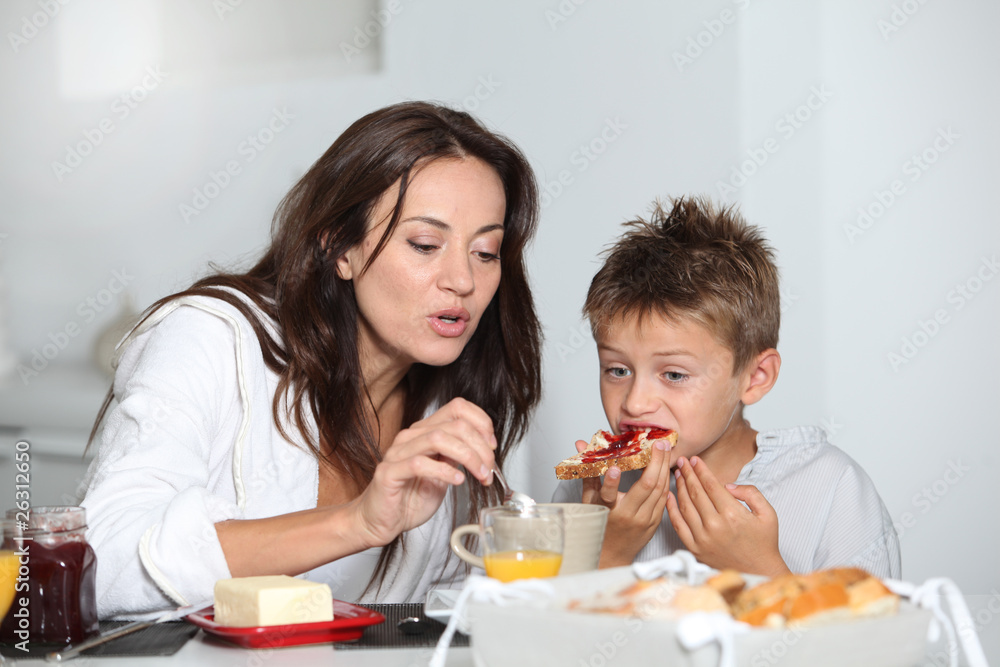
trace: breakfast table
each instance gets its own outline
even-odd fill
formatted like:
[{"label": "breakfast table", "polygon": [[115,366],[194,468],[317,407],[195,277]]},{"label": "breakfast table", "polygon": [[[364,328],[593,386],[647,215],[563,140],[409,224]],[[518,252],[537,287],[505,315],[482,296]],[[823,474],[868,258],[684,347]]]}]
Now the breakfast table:
[{"label": "breakfast table", "polygon": [[[329,644],[250,650],[214,641],[200,632],[173,656],[141,657],[94,657],[82,656],[66,664],[82,667],[215,667],[304,667],[335,664],[339,667],[415,667],[428,665],[434,648],[421,648],[347,649]],[[446,663],[447,667],[471,667],[473,663],[470,648],[450,648]],[[47,663],[33,661],[18,661],[18,665]]]},{"label": "breakfast table", "polygon": [[[266,639],[262,648],[245,648],[187,621],[174,621],[147,627],[90,649],[66,662],[81,667],[131,667],[179,665],[201,667],[262,667],[328,665],[334,660],[337,665],[381,667],[397,666],[416,667],[428,664],[445,625],[425,616],[422,603],[373,604],[366,607],[384,617],[384,621],[364,627],[360,639],[293,646],[273,645]],[[473,664],[467,636],[456,632],[447,653],[446,667],[465,667]],[[1,645],[0,652],[18,665],[41,665],[46,652],[53,649],[35,645],[27,656],[20,654],[8,645]],[[126,622],[105,621],[100,624],[102,634],[118,629]]]}]

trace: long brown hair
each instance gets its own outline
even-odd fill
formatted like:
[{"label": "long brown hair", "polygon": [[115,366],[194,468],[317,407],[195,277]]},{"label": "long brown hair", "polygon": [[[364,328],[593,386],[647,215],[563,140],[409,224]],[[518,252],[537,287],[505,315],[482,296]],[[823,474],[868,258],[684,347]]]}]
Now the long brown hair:
[{"label": "long brown hair", "polygon": [[[374,414],[361,370],[358,348],[358,310],[352,282],[337,278],[335,259],[363,240],[376,201],[399,180],[399,196],[388,224],[368,263],[372,263],[397,226],[412,170],[434,159],[476,157],[493,168],[503,183],[506,201],[499,287],[459,359],[442,368],[416,364],[409,372],[404,428],[420,418],[429,407],[460,396],[481,407],[492,419],[498,441],[495,457],[500,467],[527,429],[529,416],[540,397],[540,328],[527,280],[523,250],[535,231],[538,209],[537,190],[532,170],[522,152],[505,138],[486,129],[469,114],[426,102],[406,102],[380,109],[357,120],[340,136],[281,201],[272,222],[272,243],[258,263],[246,273],[217,273],[153,304],[146,315],[174,298],[193,295],[220,298],[239,310],[254,327],[266,365],[280,377],[272,405],[274,422],[286,438],[285,423],[295,427],[315,456],[362,489],[368,485],[381,458],[377,435],[368,426],[368,414]],[[500,500],[496,484],[489,488],[470,482],[470,520],[474,520],[480,508]],[[276,324],[282,338],[273,339],[253,309],[231,289],[247,297]],[[381,581],[399,541],[385,547],[372,582]],[[92,441],[112,399],[110,392],[90,434]],[[311,438],[310,422],[316,423],[318,438]],[[289,414],[280,414],[283,397]]]}]

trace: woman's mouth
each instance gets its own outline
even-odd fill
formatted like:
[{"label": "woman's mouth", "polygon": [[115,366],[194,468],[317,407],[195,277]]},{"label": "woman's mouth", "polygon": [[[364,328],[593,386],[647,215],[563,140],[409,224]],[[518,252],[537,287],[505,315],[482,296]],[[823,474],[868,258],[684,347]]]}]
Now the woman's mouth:
[{"label": "woman's mouth", "polygon": [[433,330],[440,336],[450,338],[458,337],[465,333],[470,317],[469,312],[462,308],[453,308],[438,312],[427,318]]}]

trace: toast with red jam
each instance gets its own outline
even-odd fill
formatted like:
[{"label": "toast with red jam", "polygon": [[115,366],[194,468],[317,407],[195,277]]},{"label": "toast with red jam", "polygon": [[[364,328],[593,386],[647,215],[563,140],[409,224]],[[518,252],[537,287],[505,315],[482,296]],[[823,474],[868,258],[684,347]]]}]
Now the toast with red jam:
[{"label": "toast with red jam", "polygon": [[671,448],[677,444],[677,433],[669,429],[645,429],[625,432],[617,435],[604,431],[599,431],[593,436],[587,449],[560,462],[555,468],[557,479],[573,479],[594,477],[604,475],[610,467],[616,466],[623,471],[645,468],[650,462],[652,445],[656,440],[663,440],[667,442]]}]

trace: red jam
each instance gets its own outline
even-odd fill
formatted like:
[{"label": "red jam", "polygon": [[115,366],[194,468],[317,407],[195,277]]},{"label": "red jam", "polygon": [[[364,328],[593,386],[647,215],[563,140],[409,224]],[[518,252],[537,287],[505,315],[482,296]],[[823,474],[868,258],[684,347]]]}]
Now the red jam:
[{"label": "red jam", "polygon": [[[99,626],[96,608],[96,557],[93,549],[84,539],[85,519],[81,515],[78,520],[74,516],[69,524],[61,517],[61,530],[50,531],[42,528],[29,528],[24,531],[24,543],[28,573],[26,587],[18,589],[9,613],[0,626],[0,641],[16,645],[26,639],[28,646],[35,644],[68,644],[80,642],[99,631]],[[83,508],[32,508],[31,526],[42,525],[43,518],[36,524],[36,515],[49,511],[78,510],[82,514]],[[20,544],[5,544],[5,548],[19,550]]]},{"label": "red jam", "polygon": [[[617,435],[602,430],[601,432],[608,443],[608,447],[583,453],[582,463],[591,463],[597,461],[614,458],[622,458],[638,454],[641,450],[641,444],[637,441],[639,435],[646,431],[630,431]],[[667,429],[650,429],[647,434],[647,441],[653,441],[665,438],[674,431]]]}]

